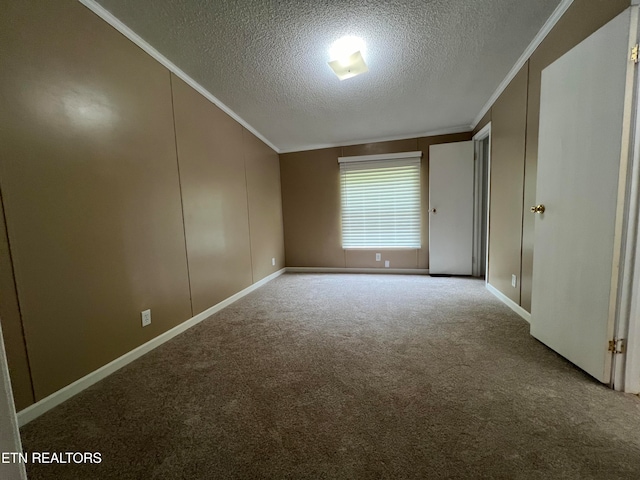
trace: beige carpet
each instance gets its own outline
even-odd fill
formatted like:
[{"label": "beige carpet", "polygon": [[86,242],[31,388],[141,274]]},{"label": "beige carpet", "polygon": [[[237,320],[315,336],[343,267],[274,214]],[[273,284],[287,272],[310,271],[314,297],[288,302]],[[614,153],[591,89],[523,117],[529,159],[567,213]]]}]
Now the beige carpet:
[{"label": "beige carpet", "polygon": [[24,447],[27,451],[99,451],[104,461],[98,465],[28,465],[29,479],[118,479],[337,478],[352,479],[367,478],[606,479],[640,479],[640,399],[608,390],[528,335],[528,324],[492,296],[480,280],[391,275],[286,275],[277,279],[22,428]]}]

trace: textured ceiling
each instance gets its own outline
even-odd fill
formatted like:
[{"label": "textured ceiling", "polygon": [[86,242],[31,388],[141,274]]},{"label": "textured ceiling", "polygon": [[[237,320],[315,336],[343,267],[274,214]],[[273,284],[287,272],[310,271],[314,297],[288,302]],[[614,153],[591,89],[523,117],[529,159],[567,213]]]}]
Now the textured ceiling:
[{"label": "textured ceiling", "polygon": [[[101,5],[231,109],[282,152],[367,140],[416,135],[470,125],[485,104],[561,0],[307,0],[97,0]],[[340,82],[327,65],[331,43],[344,35],[357,35],[366,41],[365,59],[370,72]]]}]

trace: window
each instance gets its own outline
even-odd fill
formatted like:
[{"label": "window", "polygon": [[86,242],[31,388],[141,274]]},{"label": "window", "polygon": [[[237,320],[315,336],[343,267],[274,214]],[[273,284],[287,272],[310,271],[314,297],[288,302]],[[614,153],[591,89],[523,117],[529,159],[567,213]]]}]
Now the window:
[{"label": "window", "polygon": [[339,158],[341,183],[342,207],[342,243],[344,249],[367,248],[421,248],[420,175],[420,164],[422,152],[407,152],[407,153]]}]

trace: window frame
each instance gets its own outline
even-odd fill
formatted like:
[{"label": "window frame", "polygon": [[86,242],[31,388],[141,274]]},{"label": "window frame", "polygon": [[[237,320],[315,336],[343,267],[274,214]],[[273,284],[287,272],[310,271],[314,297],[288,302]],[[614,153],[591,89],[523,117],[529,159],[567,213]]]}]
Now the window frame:
[{"label": "window frame", "polygon": [[[422,151],[413,151],[399,153],[338,157],[338,162],[340,166],[340,176],[341,240],[343,250],[361,250],[374,249],[397,250],[413,250],[422,248],[422,225],[423,221],[422,202]],[[345,237],[345,223],[354,223],[353,221],[349,222],[344,216],[348,214],[345,210],[345,192],[348,187],[345,183],[347,173],[356,171],[360,167],[373,167],[379,162],[381,170],[387,168],[393,168],[395,163],[397,167],[410,167],[417,166],[417,179],[413,178],[417,194],[415,199],[411,199],[412,205],[410,213],[417,217],[417,227],[412,224],[410,235],[411,240],[405,245],[392,244],[384,245],[379,242],[368,242],[357,245],[353,245],[353,236],[349,239]],[[354,165],[350,170],[349,165]]]}]

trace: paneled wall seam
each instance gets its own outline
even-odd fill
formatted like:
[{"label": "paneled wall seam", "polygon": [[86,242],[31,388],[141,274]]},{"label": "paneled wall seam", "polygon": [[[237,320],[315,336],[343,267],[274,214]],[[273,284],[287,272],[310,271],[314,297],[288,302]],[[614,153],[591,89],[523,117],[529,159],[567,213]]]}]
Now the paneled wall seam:
[{"label": "paneled wall seam", "polygon": [[[9,252],[8,261],[11,271],[11,275],[16,295],[17,305],[20,321],[20,326],[22,334],[22,340],[25,349],[27,368],[29,372],[29,383],[33,400],[35,401],[36,397],[33,381],[33,376],[25,330],[24,326],[20,296],[18,290],[14,266],[13,259],[10,236],[9,235],[9,227],[7,220],[6,210],[2,207],[2,211],[6,232],[7,247]],[[2,188],[0,185],[0,204],[4,206],[4,201],[2,192]]]},{"label": "paneled wall seam", "polygon": [[250,262],[251,268],[252,284],[255,283],[255,276],[253,258],[253,249],[251,239],[252,239],[251,228],[251,223],[249,193],[249,188],[247,176],[246,146],[246,142],[245,133],[246,131],[244,127],[242,127],[242,146],[243,164],[244,170],[245,188],[247,204],[247,219],[249,238],[249,244]]},{"label": "paneled wall seam", "polygon": [[175,106],[174,101],[173,78],[173,73],[169,71],[170,88],[171,94],[172,116],[175,149],[178,180],[182,218],[182,222],[184,241],[187,272],[187,277],[189,286],[189,290],[191,314],[192,318],[194,316],[192,287],[191,282],[188,251],[187,246],[187,240],[184,207],[184,201],[182,189],[182,181],[180,173],[180,165],[178,149],[178,142],[176,126]]}]

